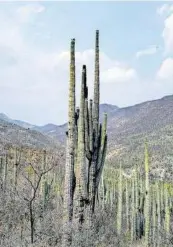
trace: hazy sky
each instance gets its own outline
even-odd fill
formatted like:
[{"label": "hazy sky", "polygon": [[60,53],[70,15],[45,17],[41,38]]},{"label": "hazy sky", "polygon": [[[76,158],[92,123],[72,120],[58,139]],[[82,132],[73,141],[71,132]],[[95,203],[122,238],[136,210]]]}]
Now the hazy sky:
[{"label": "hazy sky", "polygon": [[26,2],[0,3],[0,111],[8,115],[12,118],[27,121],[34,124],[42,125],[50,122],[60,124],[64,123],[67,119],[67,104],[69,73],[69,47],[71,38],[76,38],[76,48],[77,94],[79,94],[82,64],[86,64],[88,72],[88,83],[90,87],[90,92],[92,96],[93,82],[95,29],[100,29],[100,42],[101,92],[101,102],[124,106],[132,105],[144,101],[159,98],[168,94],[173,94],[173,4],[162,2],[91,2]]}]

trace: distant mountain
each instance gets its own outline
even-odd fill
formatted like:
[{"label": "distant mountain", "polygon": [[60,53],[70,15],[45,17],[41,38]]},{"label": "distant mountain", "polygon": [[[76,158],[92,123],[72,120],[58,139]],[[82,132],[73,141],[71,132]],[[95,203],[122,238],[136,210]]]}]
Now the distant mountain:
[{"label": "distant mountain", "polygon": [[[136,162],[142,164],[144,157],[144,143],[147,138],[149,147],[150,157],[150,162],[154,172],[161,176],[161,174],[168,178],[173,178],[173,171],[172,167],[173,161],[173,95],[170,95],[157,100],[149,101],[129,107],[119,108],[113,105],[105,104],[100,104],[100,116],[102,120],[103,112],[107,112],[108,116],[108,143],[107,164],[115,167],[119,166],[121,160],[122,165],[127,168],[132,166]],[[31,143],[37,146],[37,144],[41,146],[48,145],[59,145],[58,140],[65,146],[65,132],[67,129],[67,123],[59,126],[53,124],[49,124],[42,126],[34,126],[24,122],[10,119],[5,114],[0,114],[0,140],[4,139],[15,140],[18,136],[17,132],[21,133],[18,138],[21,143],[26,143],[24,136],[28,136],[27,143]],[[6,128],[1,126],[2,121],[8,124]],[[31,128],[29,130],[25,128]]]},{"label": "distant mountain", "polygon": [[[62,125],[59,125],[49,124],[42,126],[36,126],[32,129],[34,129],[48,135],[57,139],[62,142],[64,142],[65,134],[65,133],[67,129],[67,123],[66,123]],[[108,104],[101,104],[100,107],[100,119],[102,122],[102,118],[105,111],[109,117],[112,113],[117,111],[119,108],[117,106]]]},{"label": "distant mountain", "polygon": [[2,150],[4,146],[8,145],[19,146],[25,146],[37,149],[37,148],[42,149],[42,148],[51,149],[63,147],[58,141],[52,138],[37,131],[24,128],[18,125],[5,120],[0,119],[0,150]]},{"label": "distant mountain", "polygon": [[[53,137],[57,139],[62,142],[64,141],[65,136],[65,132],[67,128],[67,124],[66,123],[62,125],[56,125],[51,123],[41,126],[33,125],[23,121],[19,120],[14,120],[2,113],[0,113],[0,120],[4,120],[10,123],[12,123],[20,126],[24,128],[34,130],[42,133],[51,137]],[[101,104],[100,107],[100,117],[102,120],[103,113],[106,112],[107,112],[109,118],[109,114],[110,114],[120,108],[117,108],[119,107],[113,105],[107,104]]]},{"label": "distant mountain", "polygon": [[51,124],[45,124],[47,125],[39,126],[33,126],[32,129],[45,133],[50,133],[55,131],[58,126],[59,125]]},{"label": "distant mountain", "polygon": [[24,128],[30,128],[31,129],[35,127],[35,126],[26,122],[19,120],[15,120],[11,121],[15,124],[16,124]]},{"label": "distant mountain", "polygon": [[0,113],[0,120],[2,120],[7,121],[7,122],[16,124],[24,128],[34,128],[34,125],[28,123],[20,120],[15,120],[10,118],[6,115],[4,113]]},{"label": "distant mountain", "polygon": [[[120,108],[110,106],[105,104],[103,108],[104,110],[108,109],[108,143],[107,164],[115,167],[119,166],[120,161],[125,168],[132,167],[135,163],[142,164],[144,160],[144,143],[147,138],[149,147],[150,161],[153,173],[157,174],[159,176],[163,176],[168,179],[173,179],[173,170],[172,166],[173,162],[173,95],[164,97],[161,99],[150,101],[128,107]],[[55,132],[47,133],[49,135],[61,140],[65,145],[65,132],[67,128],[67,125],[57,127]],[[104,113],[100,111],[102,116]]]},{"label": "distant mountain", "polygon": [[100,114],[100,118],[102,116],[105,111],[108,115],[113,112],[114,112],[119,109],[119,107],[114,105],[108,104],[100,104],[100,109],[99,107]]},{"label": "distant mountain", "polygon": [[3,113],[0,113],[0,119],[6,121],[10,122],[11,120],[8,116]]},{"label": "distant mountain", "polygon": [[56,139],[57,140],[61,142],[64,142],[65,134],[65,132],[67,128],[67,124],[59,125],[60,126],[53,124],[46,124],[48,125],[40,126],[35,126],[31,129],[34,130],[35,130],[51,137]]},{"label": "distant mountain", "polygon": [[118,109],[117,111],[113,111],[110,115],[108,121],[108,130],[112,133],[111,138],[124,136],[125,138],[129,135],[135,134],[135,135],[139,134],[143,134],[147,133],[148,134],[160,128],[162,128],[168,125],[173,125],[173,95],[171,96],[167,96],[160,99],[146,102],[132,106]]},{"label": "distant mountain", "polygon": [[153,171],[160,175],[164,172],[166,177],[168,178],[173,175],[172,171],[173,155],[173,95],[167,96],[160,99],[146,102],[132,106],[118,109],[116,112],[112,112],[108,120],[108,125],[109,145],[107,159],[112,166],[117,166],[121,160],[124,166],[129,167],[137,161],[133,161],[138,159],[138,163],[142,163],[144,159],[144,143],[147,138],[149,148],[150,156],[150,160]]}]

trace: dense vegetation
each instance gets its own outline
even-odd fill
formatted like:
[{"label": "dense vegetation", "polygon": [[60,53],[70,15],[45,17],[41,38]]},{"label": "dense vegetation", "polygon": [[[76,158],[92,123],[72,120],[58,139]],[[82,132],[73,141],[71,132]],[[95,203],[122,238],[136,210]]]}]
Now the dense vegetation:
[{"label": "dense vegetation", "polygon": [[[88,103],[87,70],[83,64],[82,73],[80,107],[76,108],[75,97],[75,40],[71,39],[70,62],[68,129],[66,133],[66,150],[65,159],[63,149],[49,150],[36,149],[20,146],[4,146],[0,159],[0,246],[19,247],[25,246],[46,247],[50,246],[79,247],[132,246],[158,246],[162,247],[173,246],[172,232],[173,192],[173,186],[171,180],[152,172],[152,162],[151,158],[152,146],[143,138],[147,137],[139,131],[140,141],[136,146],[143,150],[138,158],[134,155],[130,156],[130,150],[128,154],[130,163],[122,161],[122,155],[115,154],[117,163],[111,164],[116,160],[108,157],[105,163],[106,152],[109,145],[109,136],[107,136],[107,114],[104,114],[103,123],[100,123],[99,114],[100,91],[99,68],[99,32],[96,30],[94,97]],[[135,136],[131,137],[126,138],[135,143]],[[110,143],[114,137],[110,136]]]}]

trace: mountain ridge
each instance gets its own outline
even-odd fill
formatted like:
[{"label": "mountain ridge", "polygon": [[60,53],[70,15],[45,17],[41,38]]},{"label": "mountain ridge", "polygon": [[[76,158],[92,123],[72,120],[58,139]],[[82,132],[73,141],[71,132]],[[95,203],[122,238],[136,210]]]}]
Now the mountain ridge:
[{"label": "mountain ridge", "polygon": [[[163,96],[161,99],[152,100],[144,102],[131,106],[120,108],[107,104],[101,105],[100,116],[102,118],[103,111],[108,108],[108,125],[107,129],[108,135],[108,144],[107,163],[113,167],[118,166],[121,159],[123,166],[127,168],[132,166],[134,163],[134,159],[138,159],[141,165],[144,159],[144,141],[147,139],[151,155],[152,171],[162,174],[163,168],[168,179],[171,175],[172,179],[173,177],[172,167],[173,157],[173,95]],[[33,129],[27,129],[20,127],[20,139],[24,141],[26,137],[23,135],[29,135],[27,143],[31,142],[35,146],[50,146],[52,142],[52,146],[60,145],[65,146],[65,133],[67,129],[67,123],[59,126],[51,123],[41,127],[35,125]],[[8,134],[8,137],[12,144],[17,136],[16,131],[19,131],[17,125],[7,122],[9,126],[5,129],[11,129]],[[5,133],[4,128],[1,123],[2,119],[0,122],[0,139],[4,139]],[[0,116],[5,117],[1,113]],[[9,134],[12,133],[12,138]]]},{"label": "mountain ridge", "polygon": [[[4,113],[0,113],[0,119],[3,120],[8,121],[12,123],[14,123],[22,127],[26,128],[30,128],[38,131],[42,129],[42,130],[46,129],[50,129],[50,127],[56,128],[57,127],[63,127],[67,125],[67,123],[66,122],[62,124],[58,125],[53,123],[49,123],[42,125],[31,124],[27,122],[20,120],[13,119],[9,117],[5,114]],[[116,105],[111,104],[107,103],[104,103],[100,104],[100,110],[101,114],[105,112],[107,112],[109,116],[109,114],[115,111],[120,111],[136,107],[151,103],[158,102],[156,101],[164,100],[170,97],[173,97],[173,95],[167,95],[157,99],[151,100],[146,101],[132,105],[123,107],[119,107]]]}]

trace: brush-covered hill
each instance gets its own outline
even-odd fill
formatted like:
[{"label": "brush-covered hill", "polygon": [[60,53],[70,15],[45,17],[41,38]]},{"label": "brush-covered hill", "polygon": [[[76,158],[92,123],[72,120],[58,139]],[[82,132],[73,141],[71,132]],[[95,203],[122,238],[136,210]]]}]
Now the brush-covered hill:
[{"label": "brush-covered hill", "polygon": [[[57,142],[57,140],[62,143],[66,142],[65,141],[65,133],[67,129],[67,125],[66,123],[62,125],[58,125],[50,123],[42,126],[33,125],[27,122],[26,122],[19,120],[15,120],[10,118],[6,115],[4,113],[0,113],[0,120],[2,120],[8,123],[14,124],[26,129],[28,129],[33,133],[31,130],[36,131],[35,133],[39,132],[46,136],[53,137]],[[113,105],[107,104],[101,104],[100,107],[100,117],[102,118],[104,112],[107,112],[108,116],[114,111],[115,111],[119,108],[118,107]],[[11,126],[13,125],[8,125]]]},{"label": "brush-covered hill", "polygon": [[12,146],[10,145],[17,146],[24,146],[36,149],[54,149],[61,148],[64,146],[57,141],[59,140],[52,139],[52,138],[37,131],[26,128],[24,128],[7,120],[0,119],[0,147],[1,151],[5,146]]},{"label": "brush-covered hill", "polygon": [[172,176],[173,154],[173,96],[167,96],[161,99],[147,102],[133,106],[119,109],[111,114],[108,121],[109,145],[109,149],[107,158],[109,163],[114,166],[118,165],[120,160],[122,161],[123,165],[127,167],[130,166],[136,162],[140,163],[143,161],[144,147],[144,143],[147,138],[149,147],[150,159],[153,168],[153,172],[157,172],[158,175],[167,177]]},{"label": "brush-covered hill", "polygon": [[[67,129],[67,123],[60,125],[49,124],[42,126],[36,126],[32,128],[45,134],[55,138],[62,142],[63,144],[65,141],[65,133]],[[117,106],[108,104],[101,104],[100,107],[100,119],[102,122],[102,119],[104,112],[107,112],[109,118],[110,115],[118,109],[119,109]]]},{"label": "brush-covered hill", "polygon": [[[100,116],[102,120],[103,112],[108,112],[108,146],[107,163],[114,167],[119,166],[120,160],[124,167],[130,167],[137,162],[141,164],[143,162],[144,146],[145,139],[148,139],[151,164],[152,164],[153,172],[157,172],[158,175],[168,177],[173,175],[171,175],[173,164],[173,95],[167,96],[160,99],[146,102],[132,106],[123,108],[119,108],[113,105],[105,104],[100,104]],[[27,123],[17,120],[11,120],[5,115],[6,119],[0,121],[0,136],[1,140],[15,142],[17,134],[18,132],[20,135],[19,142],[23,144],[25,143],[37,146],[58,146],[60,141],[65,146],[65,132],[67,128],[67,123],[60,126],[53,124],[49,124],[42,126],[32,126]],[[3,121],[8,124],[6,128],[1,126]],[[26,126],[31,129],[22,128]],[[0,113],[0,119],[3,114]]]}]

